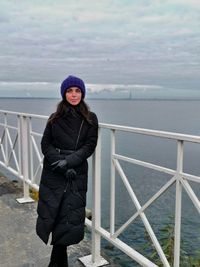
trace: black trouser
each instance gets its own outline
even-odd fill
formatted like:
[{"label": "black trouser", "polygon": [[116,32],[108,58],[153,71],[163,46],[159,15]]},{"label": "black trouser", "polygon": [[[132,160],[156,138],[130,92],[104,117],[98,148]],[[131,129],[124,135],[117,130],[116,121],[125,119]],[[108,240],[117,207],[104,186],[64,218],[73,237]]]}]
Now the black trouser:
[{"label": "black trouser", "polygon": [[63,245],[53,245],[52,251],[51,254],[50,263],[48,267],[68,267],[68,263],[67,250],[67,246]]}]

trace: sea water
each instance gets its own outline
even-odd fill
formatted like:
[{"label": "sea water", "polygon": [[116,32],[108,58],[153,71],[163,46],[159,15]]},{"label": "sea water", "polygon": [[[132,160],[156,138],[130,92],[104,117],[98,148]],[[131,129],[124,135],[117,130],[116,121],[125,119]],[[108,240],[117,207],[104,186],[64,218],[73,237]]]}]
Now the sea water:
[{"label": "sea water", "polygon": [[[200,101],[144,100],[110,100],[88,100],[88,104],[97,115],[100,123],[109,123],[150,129],[196,135],[200,135]],[[177,142],[164,139],[135,134],[116,133],[116,152],[123,155],[163,166],[172,169],[176,169],[177,149]],[[139,201],[141,206],[167,182],[172,176],[165,174],[141,167],[119,161]],[[192,254],[199,249],[200,243],[200,228],[199,215],[185,191],[183,190],[182,224],[181,233],[187,251]],[[173,185],[157,200],[144,212],[158,237],[161,230],[166,224],[174,221],[175,199],[175,185]],[[110,158],[110,132],[107,130],[102,130],[102,159],[101,163],[102,181],[102,199],[101,203],[102,209],[102,226],[109,230],[110,172],[111,161]],[[49,115],[54,112],[59,99],[12,99],[0,99],[0,109],[44,115]],[[137,211],[118,173],[116,171],[116,218],[115,227],[117,229]],[[144,225],[141,219],[137,218],[119,237],[122,240],[127,243],[136,250],[140,250],[148,239],[146,236]],[[200,154],[200,145],[186,143],[184,147],[184,171],[196,175],[200,175],[200,166],[199,162]],[[106,249],[106,253],[112,257],[123,266],[139,266],[119,251],[111,246],[104,240],[101,245]],[[89,178],[87,207],[91,208],[92,202],[91,172],[89,172]],[[199,184],[189,182],[199,198],[200,193],[200,188]],[[38,130],[42,132],[44,127],[42,126]]]}]

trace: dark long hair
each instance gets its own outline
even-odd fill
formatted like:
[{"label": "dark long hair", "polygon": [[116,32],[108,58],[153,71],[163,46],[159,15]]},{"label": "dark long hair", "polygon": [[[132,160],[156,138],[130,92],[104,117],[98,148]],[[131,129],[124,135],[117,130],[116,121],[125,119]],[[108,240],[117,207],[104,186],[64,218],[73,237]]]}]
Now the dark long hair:
[{"label": "dark long hair", "polygon": [[68,113],[70,109],[74,108],[79,114],[81,114],[86,121],[91,124],[90,117],[89,119],[90,110],[89,106],[86,103],[82,98],[80,102],[77,106],[74,106],[74,107],[68,103],[64,98],[63,100],[58,103],[56,112],[52,114],[48,121],[49,123],[53,123],[55,121],[59,118],[64,116]]}]

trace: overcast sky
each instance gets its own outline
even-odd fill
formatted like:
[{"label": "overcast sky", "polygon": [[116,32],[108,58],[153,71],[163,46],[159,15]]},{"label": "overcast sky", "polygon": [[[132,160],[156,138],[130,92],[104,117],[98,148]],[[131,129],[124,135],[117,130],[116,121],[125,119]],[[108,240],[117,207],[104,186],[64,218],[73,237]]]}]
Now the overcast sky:
[{"label": "overcast sky", "polygon": [[59,82],[69,74],[74,74],[83,78],[87,83],[136,84],[162,85],[180,89],[200,89],[200,0],[101,0],[97,1],[91,0],[28,0],[0,0],[0,82]]}]

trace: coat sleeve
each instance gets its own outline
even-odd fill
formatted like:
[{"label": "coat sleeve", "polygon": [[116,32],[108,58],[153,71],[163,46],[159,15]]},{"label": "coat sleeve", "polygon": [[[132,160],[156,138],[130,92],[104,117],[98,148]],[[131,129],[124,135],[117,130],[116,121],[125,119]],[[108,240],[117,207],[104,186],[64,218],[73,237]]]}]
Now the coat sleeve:
[{"label": "coat sleeve", "polygon": [[91,116],[92,124],[90,124],[87,135],[86,140],[83,146],[71,154],[66,156],[67,161],[69,169],[70,168],[76,167],[79,165],[89,157],[91,156],[94,151],[97,144],[98,134],[98,121],[97,116],[93,113],[91,113]]},{"label": "coat sleeve", "polygon": [[52,126],[48,121],[44,131],[41,141],[41,149],[43,154],[49,163],[51,164],[57,161],[58,160],[66,158],[63,156],[65,155],[61,155],[52,144],[53,140],[52,135]]}]

